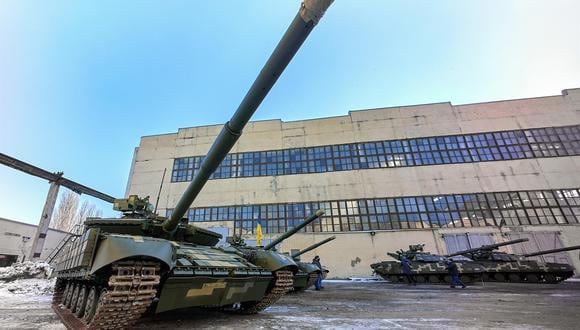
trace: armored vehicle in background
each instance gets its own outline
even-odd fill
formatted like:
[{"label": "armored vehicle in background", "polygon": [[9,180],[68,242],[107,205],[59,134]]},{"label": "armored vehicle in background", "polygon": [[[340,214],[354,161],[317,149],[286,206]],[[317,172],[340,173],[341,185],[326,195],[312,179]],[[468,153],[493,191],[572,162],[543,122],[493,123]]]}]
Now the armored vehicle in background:
[{"label": "armored vehicle in background", "polygon": [[[410,245],[408,250],[400,250],[394,253],[386,253],[390,256],[399,261],[385,261],[372,264],[371,267],[375,273],[392,283],[402,283],[406,280],[400,266],[400,262],[403,258],[407,258],[410,262],[412,274],[418,283],[450,283],[451,279],[446,268],[445,260],[444,256],[432,254],[424,251],[424,244],[418,244],[416,245]],[[463,282],[467,283],[479,280],[483,272],[483,267],[476,263],[456,261],[460,273],[460,277]]]},{"label": "armored vehicle in background", "polygon": [[140,199],[136,196],[116,200],[114,208],[124,213],[121,219],[107,219],[95,218],[85,221],[82,233],[64,248],[58,258],[55,274],[57,278],[54,291],[53,308],[67,327],[73,329],[130,328],[147,309],[159,312],[188,307],[219,307],[230,306],[243,313],[255,313],[267,307],[292,288],[292,275],[298,268],[291,258],[268,250],[241,253],[235,249],[225,249],[214,247],[222,235],[188,224],[184,216],[203,187],[242,134],[242,130],[292,58],[333,0],[304,0],[298,13],[231,119],[224,126],[189,185],[175,207],[169,219],[153,214],[148,199]]},{"label": "armored vehicle in background", "polygon": [[[254,247],[246,245],[243,239],[236,237],[229,238],[230,249],[234,249],[250,261],[265,260],[259,264],[268,264],[272,262],[275,254],[279,258],[293,262],[296,266],[293,270],[294,273],[292,277],[289,277],[289,281],[285,281],[284,284],[288,286],[286,291],[295,290],[295,283],[303,283],[305,288],[309,276],[309,272],[315,270],[301,265],[301,263],[295,262],[294,258],[287,254],[282,254],[275,252],[275,247],[284,240],[288,238],[324,214],[324,211],[319,210],[310,216],[297,226],[291,229],[282,235],[275,239],[270,243],[264,247]],[[318,269],[316,266],[312,265],[317,271]]]},{"label": "armored vehicle in background", "polygon": [[311,263],[299,261],[301,255],[310,251],[335,239],[336,239],[336,236],[332,236],[320,242],[314,244],[298,252],[291,254],[291,256],[297,264],[299,268],[299,272],[300,276],[295,275],[294,279],[293,288],[296,292],[305,290],[313,286],[316,281],[318,274],[321,273],[325,279],[329,271],[326,269],[321,270],[315,265]]},{"label": "armored vehicle in background", "polygon": [[574,269],[571,265],[560,263],[546,263],[528,259],[528,257],[573,250],[580,249],[580,246],[576,246],[542,251],[523,255],[518,255],[497,251],[497,247],[524,242],[529,239],[520,239],[496,244],[486,245],[477,248],[456,252],[448,256],[450,257],[460,255],[464,256],[479,264],[484,268],[483,281],[525,283],[557,283],[574,276]]}]

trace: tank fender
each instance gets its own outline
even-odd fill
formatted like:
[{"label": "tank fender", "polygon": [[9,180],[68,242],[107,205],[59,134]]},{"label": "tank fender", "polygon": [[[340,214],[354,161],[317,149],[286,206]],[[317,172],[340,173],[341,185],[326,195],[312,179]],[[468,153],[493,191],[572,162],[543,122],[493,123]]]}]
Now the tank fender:
[{"label": "tank fender", "polygon": [[108,234],[101,237],[90,272],[92,274],[104,267],[116,261],[126,258],[138,256],[145,256],[154,258],[159,260],[166,264],[171,270],[175,265],[176,247],[174,242],[166,240],[140,236],[130,235]]},{"label": "tank fender", "polygon": [[277,271],[284,268],[290,269],[294,273],[298,271],[298,267],[294,260],[289,256],[278,253],[268,250],[255,250],[255,257],[252,263],[265,268],[271,271]]},{"label": "tank fender", "polygon": [[321,271],[316,265],[309,263],[301,263],[300,266],[301,270],[307,273],[312,273],[316,272],[317,273],[321,273]]}]

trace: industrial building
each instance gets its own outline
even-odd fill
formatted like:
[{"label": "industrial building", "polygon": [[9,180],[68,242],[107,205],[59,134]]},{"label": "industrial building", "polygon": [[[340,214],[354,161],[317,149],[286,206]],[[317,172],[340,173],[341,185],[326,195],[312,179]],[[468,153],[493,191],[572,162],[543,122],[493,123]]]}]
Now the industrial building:
[{"label": "industrial building", "polygon": [[[37,226],[9,219],[0,218],[0,267],[8,266],[15,262],[21,262],[29,258],[34,236],[37,230]],[[54,229],[48,229],[45,242],[40,255],[39,260],[45,260],[68,234],[67,232]]]},{"label": "industrial building", "polygon": [[[320,207],[327,213],[300,233],[281,243],[280,250],[300,249],[335,234],[338,239],[303,256],[303,260],[310,260],[315,253],[321,256],[323,264],[331,270],[330,277],[363,277],[372,275],[371,263],[389,259],[385,252],[405,248],[410,244],[425,243],[427,251],[443,254],[488,243],[523,237],[530,238],[529,242],[504,248],[509,252],[519,253],[580,244],[580,89],[569,89],[555,96],[455,105],[449,102],[351,111],[344,116],[287,122],[276,120],[249,122],[241,138],[194,202],[188,214],[189,221],[227,236],[240,235],[250,243],[255,242],[256,225],[260,223],[266,238],[273,238],[296,224]],[[149,196],[154,203],[159,196],[158,213],[169,215],[221,128],[221,124],[180,129],[175,133],[143,137],[135,151],[126,193]],[[580,271],[578,251],[537,257],[542,260],[568,262]]]}]

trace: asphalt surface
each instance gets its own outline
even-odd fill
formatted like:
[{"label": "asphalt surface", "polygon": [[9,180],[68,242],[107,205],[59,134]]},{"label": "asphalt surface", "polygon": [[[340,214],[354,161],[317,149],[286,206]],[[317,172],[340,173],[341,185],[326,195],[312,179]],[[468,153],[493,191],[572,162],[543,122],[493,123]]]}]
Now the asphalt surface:
[{"label": "asphalt surface", "polygon": [[[209,329],[311,329],[329,328],[336,329],[426,329],[430,328],[461,329],[469,328],[484,329],[576,329],[580,328],[580,281],[566,282],[554,285],[496,284],[475,285],[464,289],[451,289],[445,286],[433,285],[410,286],[383,282],[325,282],[325,289],[321,291],[308,290],[304,292],[285,296],[275,305],[258,315],[243,316],[220,312],[195,309],[168,312],[142,319],[136,326],[140,329],[188,329],[192,328]],[[50,309],[50,297],[17,296],[0,300],[0,328],[27,329],[64,329]]]}]

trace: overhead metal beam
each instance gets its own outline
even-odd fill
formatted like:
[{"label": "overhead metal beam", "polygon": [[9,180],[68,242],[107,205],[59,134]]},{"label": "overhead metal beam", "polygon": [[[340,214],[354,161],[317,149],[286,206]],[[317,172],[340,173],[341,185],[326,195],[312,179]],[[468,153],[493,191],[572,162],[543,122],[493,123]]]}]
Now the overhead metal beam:
[{"label": "overhead metal beam", "polygon": [[115,198],[114,197],[91,188],[68,179],[62,177],[62,172],[53,173],[40,168],[17,159],[2,153],[0,153],[0,164],[2,164],[15,169],[31,175],[36,176],[49,181],[50,183],[54,182],[61,186],[68,188],[76,193],[89,195],[107,202],[113,203]]}]

